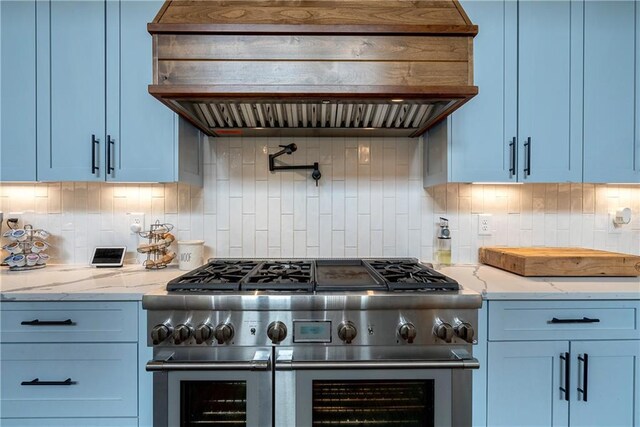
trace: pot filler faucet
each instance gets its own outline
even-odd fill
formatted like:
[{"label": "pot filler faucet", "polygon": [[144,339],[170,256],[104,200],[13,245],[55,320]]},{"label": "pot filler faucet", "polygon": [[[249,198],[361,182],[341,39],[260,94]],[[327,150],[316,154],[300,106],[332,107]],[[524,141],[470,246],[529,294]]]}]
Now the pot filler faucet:
[{"label": "pot filler faucet", "polygon": [[278,145],[283,149],[276,153],[269,155],[269,170],[273,172],[285,170],[298,170],[313,169],[311,176],[315,181],[318,187],[318,182],[322,175],[319,170],[319,164],[320,163],[316,162],[312,165],[275,165],[275,159],[285,154],[290,155],[297,150],[297,145],[294,143],[286,145]]}]

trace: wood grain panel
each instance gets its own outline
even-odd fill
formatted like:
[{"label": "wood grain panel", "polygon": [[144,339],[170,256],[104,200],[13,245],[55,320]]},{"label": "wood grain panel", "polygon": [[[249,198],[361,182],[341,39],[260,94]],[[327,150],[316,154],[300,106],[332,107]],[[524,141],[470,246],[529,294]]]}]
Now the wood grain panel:
[{"label": "wood grain panel", "polygon": [[309,60],[316,59],[325,60],[436,61],[468,61],[473,39],[466,37],[373,36],[360,37],[346,36],[287,36],[197,35],[187,34],[175,35],[157,35],[157,55],[160,60],[175,59],[193,59],[214,60],[218,59],[249,60]]},{"label": "wood grain panel", "polygon": [[479,250],[480,262],[524,276],[640,276],[640,256],[588,249],[578,248],[528,248],[484,247]]},{"label": "wood grain panel", "polygon": [[467,62],[334,62],[248,61],[158,61],[158,83],[168,85],[207,85],[213,82],[217,85],[339,85],[394,85],[425,86],[448,85],[452,86],[469,84]]},{"label": "wood grain panel", "polygon": [[160,18],[159,23],[166,24],[180,23],[185,24],[250,24],[345,25],[395,24],[408,25],[468,25],[452,1],[443,1],[438,2],[360,1],[289,2],[277,1],[262,2],[220,1],[198,1],[194,2],[180,1],[171,2]]}]

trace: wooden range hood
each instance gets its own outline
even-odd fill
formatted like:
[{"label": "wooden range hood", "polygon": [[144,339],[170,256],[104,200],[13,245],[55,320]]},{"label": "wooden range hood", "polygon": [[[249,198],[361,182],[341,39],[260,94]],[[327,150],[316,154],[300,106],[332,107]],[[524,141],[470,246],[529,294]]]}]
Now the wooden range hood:
[{"label": "wooden range hood", "polygon": [[170,0],[165,3],[147,30],[153,35],[153,84],[148,87],[151,94],[210,136],[418,136],[461,106],[479,92],[473,84],[473,38],[479,30],[470,21],[457,0],[236,0],[198,1]]}]

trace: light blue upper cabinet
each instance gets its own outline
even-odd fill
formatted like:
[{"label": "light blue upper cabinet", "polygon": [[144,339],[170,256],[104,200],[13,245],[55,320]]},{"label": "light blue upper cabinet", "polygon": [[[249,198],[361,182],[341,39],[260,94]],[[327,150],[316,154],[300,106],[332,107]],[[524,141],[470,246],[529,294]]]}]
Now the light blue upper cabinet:
[{"label": "light blue upper cabinet", "polygon": [[474,81],[479,87],[479,94],[451,116],[448,122],[432,129],[425,137],[424,185],[428,186],[449,182],[582,182],[582,3],[575,1],[528,1],[467,1],[462,4],[472,21],[479,26],[479,33],[474,42]]},{"label": "light blue upper cabinet", "polygon": [[38,42],[37,82],[38,110],[37,120],[38,128],[37,154],[38,162],[38,180],[49,181],[96,181],[104,179],[105,159],[105,3],[100,1],[52,1],[37,3],[38,24],[37,28]]},{"label": "light blue upper cabinet", "polygon": [[[109,73],[107,107],[108,111],[107,130],[108,137],[113,141],[112,162],[113,170],[107,174],[107,179],[113,181],[176,181],[174,168],[176,157],[174,146],[177,136],[175,114],[148,93],[148,86],[152,81],[152,39],[146,28],[146,23],[151,22],[162,5],[164,1],[135,1],[107,2],[108,21],[111,27],[120,28],[119,37],[108,37],[108,70],[112,68],[120,73]],[[119,19],[119,26],[114,22]]]},{"label": "light blue upper cabinet", "polygon": [[637,2],[628,1],[589,1],[585,2],[584,71],[584,180],[588,182],[611,183],[620,182],[625,183],[640,182],[640,164],[637,159],[640,149],[635,127],[640,126],[640,121],[635,124],[635,107],[637,91],[636,82],[636,62],[638,58],[638,49],[636,45],[636,24],[639,12]]},{"label": "light blue upper cabinet", "polygon": [[582,93],[582,2],[570,1],[520,1],[519,5],[518,80],[519,177],[521,182],[582,182]]},{"label": "light blue upper cabinet", "polygon": [[0,99],[0,181],[34,181],[36,177],[36,130],[35,126],[36,108],[36,22],[35,18],[36,8],[36,1],[0,1],[0,8],[0,62]]},{"label": "light blue upper cabinet", "polygon": [[516,73],[515,62],[508,63],[505,59],[509,50],[514,58],[517,36],[516,20],[517,6],[516,2],[490,1],[463,1],[462,5],[473,23],[479,26],[479,33],[474,40],[474,82],[479,88],[479,94],[461,109],[454,113],[451,118],[450,145],[450,180],[466,182],[474,181],[493,182],[516,181],[516,175],[509,172],[511,165],[510,144],[516,135]]},{"label": "light blue upper cabinet", "polygon": [[37,32],[38,134],[37,145],[38,167],[37,180],[46,181],[181,182],[202,185],[202,135],[185,122],[180,122],[172,112],[148,94],[148,85],[152,80],[152,39],[146,28],[162,5],[163,1],[55,1],[37,3],[38,28]]}]

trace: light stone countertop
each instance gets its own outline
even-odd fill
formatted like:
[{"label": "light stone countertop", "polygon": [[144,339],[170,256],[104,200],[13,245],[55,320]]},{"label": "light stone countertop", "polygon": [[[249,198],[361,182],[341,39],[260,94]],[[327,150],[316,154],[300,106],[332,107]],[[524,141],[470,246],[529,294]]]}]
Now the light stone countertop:
[{"label": "light stone countertop", "polygon": [[[87,266],[53,265],[38,270],[21,272],[12,272],[5,268],[0,271],[0,300],[6,301],[139,301],[147,293],[162,293],[170,280],[184,273],[173,266],[160,270],[145,270],[141,265],[128,265],[121,268],[95,268]],[[436,266],[438,270],[456,280],[466,289],[480,293],[486,300],[516,300],[537,299],[541,300],[570,299],[640,299],[640,277],[623,278],[611,277],[584,278],[578,277],[562,277],[526,278],[488,266],[468,265]]]},{"label": "light stone countertop", "polygon": [[144,294],[165,289],[167,282],[186,272],[178,270],[177,265],[158,270],[146,270],[140,265],[126,265],[120,268],[97,268],[89,266],[69,265],[49,265],[45,268],[29,271],[9,271],[7,267],[2,267],[0,274],[0,300],[4,302],[11,301],[140,301]]},{"label": "light stone countertop", "polygon": [[595,300],[640,300],[640,277],[523,277],[509,272],[485,265],[469,265],[439,266],[435,265],[436,269],[446,275],[458,281],[464,288],[481,293],[485,300],[556,300],[560,299]]}]

